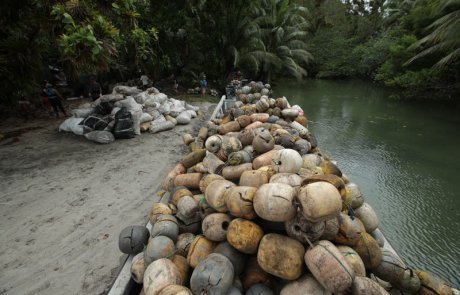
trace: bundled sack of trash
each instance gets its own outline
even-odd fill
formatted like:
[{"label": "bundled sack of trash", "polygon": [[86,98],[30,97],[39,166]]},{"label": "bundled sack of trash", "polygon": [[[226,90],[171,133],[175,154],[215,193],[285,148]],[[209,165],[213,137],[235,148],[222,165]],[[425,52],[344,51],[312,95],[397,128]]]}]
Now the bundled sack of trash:
[{"label": "bundled sack of trash", "polygon": [[[168,98],[166,94],[160,93],[157,89],[153,87],[143,91],[134,87],[120,85],[113,88],[113,93],[104,95],[97,99],[95,102],[83,104],[72,112],[75,118],[83,118],[77,122],[83,127],[74,127],[76,120],[67,120],[60,130],[67,131],[80,135],[94,131],[104,131],[113,132],[114,138],[131,138],[144,132],[148,131],[155,133],[172,129],[178,124],[189,124],[192,118],[197,116],[196,112],[200,109],[183,101],[172,98]],[[94,136],[87,136],[88,139],[98,142],[102,141],[110,143],[109,139],[99,140]]]},{"label": "bundled sack of trash", "polygon": [[[227,294],[388,294],[390,288],[413,294],[436,290],[436,294],[452,294],[452,289],[442,280],[422,271],[413,271],[391,251],[385,248],[385,240],[378,229],[379,221],[374,209],[365,202],[359,187],[345,176],[335,162],[322,155],[315,138],[308,128],[308,122],[299,109],[291,107],[286,98],[264,98],[262,94],[255,103],[238,103],[222,118],[208,122],[195,136],[184,134],[183,141],[191,150],[165,177],[161,188],[169,192],[163,203],[153,203],[149,213],[150,231],[143,227],[128,227],[120,233],[119,247],[122,252],[136,255],[131,266],[132,279],[142,285],[145,294]],[[264,84],[256,83],[256,89],[269,89]],[[244,92],[257,94],[252,87]],[[275,108],[277,115],[269,115]]]}]

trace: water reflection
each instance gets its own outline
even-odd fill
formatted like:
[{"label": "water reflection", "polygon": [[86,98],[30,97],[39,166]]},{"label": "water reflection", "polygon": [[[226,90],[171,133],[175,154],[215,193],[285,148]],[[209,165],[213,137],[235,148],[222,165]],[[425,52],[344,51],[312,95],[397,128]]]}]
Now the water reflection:
[{"label": "water reflection", "polygon": [[367,200],[377,212],[381,221],[380,227],[392,244],[408,265],[435,273],[447,280],[456,288],[460,288],[460,186],[457,185],[460,166],[460,132],[458,128],[460,121],[457,111],[435,105],[413,104],[388,100],[389,92],[372,84],[359,81],[344,82],[332,81],[311,81],[299,82],[286,81],[275,87],[275,95],[285,95],[292,104],[299,104],[304,110],[309,120],[309,128],[315,133],[322,151],[338,162],[339,166],[361,189]]}]

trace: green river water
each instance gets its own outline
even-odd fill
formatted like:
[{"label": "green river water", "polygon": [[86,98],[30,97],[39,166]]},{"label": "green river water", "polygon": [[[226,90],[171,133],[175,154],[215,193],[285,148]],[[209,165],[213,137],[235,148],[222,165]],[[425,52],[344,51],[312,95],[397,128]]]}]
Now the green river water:
[{"label": "green river water", "polygon": [[397,101],[388,98],[391,94],[388,90],[364,81],[337,81],[307,80],[302,82],[292,81],[281,81],[274,88],[274,96],[286,96],[292,105],[297,104],[302,107],[309,121],[309,129],[316,135],[321,152],[337,162],[339,167],[349,178],[359,186],[366,200],[376,211],[380,219],[380,228],[395,249],[408,266],[423,269],[441,277],[450,283],[453,287],[460,288],[460,113],[458,109],[433,103],[412,103]]}]

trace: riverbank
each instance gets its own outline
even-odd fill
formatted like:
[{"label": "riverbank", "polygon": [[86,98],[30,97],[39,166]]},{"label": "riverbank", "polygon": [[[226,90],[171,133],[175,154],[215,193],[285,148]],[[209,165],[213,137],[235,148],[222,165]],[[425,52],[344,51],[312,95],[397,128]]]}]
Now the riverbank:
[{"label": "riverbank", "polygon": [[0,216],[2,241],[0,246],[2,269],[0,294],[105,294],[113,281],[124,258],[118,248],[118,234],[128,224],[144,225],[147,219],[147,210],[154,200],[157,186],[164,176],[183,155],[186,151],[180,136],[184,132],[196,133],[213,110],[212,98],[205,102],[199,102],[200,98],[184,98],[176,96],[200,107],[199,116],[188,125],[178,126],[172,130],[155,134],[146,133],[129,140],[118,140],[108,145],[98,145],[74,134],[57,132],[58,126],[64,119],[43,119],[23,123],[19,120],[0,126],[1,132],[10,131],[10,137],[0,142],[0,176],[2,180],[0,187]]}]

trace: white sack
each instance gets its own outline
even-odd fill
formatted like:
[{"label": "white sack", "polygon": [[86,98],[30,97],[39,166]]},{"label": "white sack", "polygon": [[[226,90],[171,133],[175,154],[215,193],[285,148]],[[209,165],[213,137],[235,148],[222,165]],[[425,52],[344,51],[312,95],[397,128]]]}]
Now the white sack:
[{"label": "white sack", "polygon": [[78,125],[83,121],[83,118],[76,118],[72,117],[67,119],[59,126],[59,131],[73,132],[75,134],[79,135],[83,135],[84,133],[84,128],[82,125]]}]

